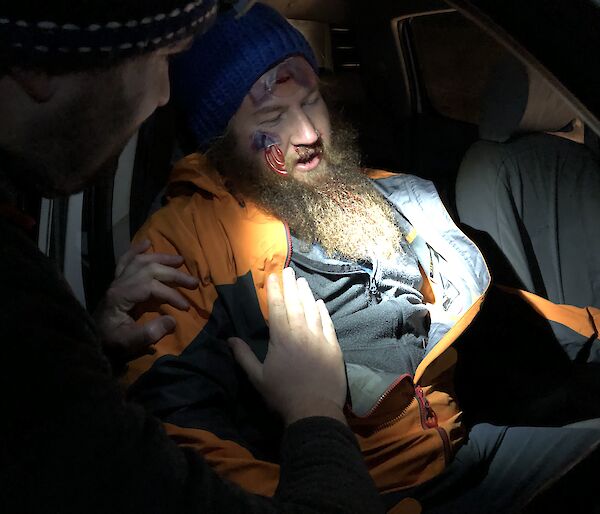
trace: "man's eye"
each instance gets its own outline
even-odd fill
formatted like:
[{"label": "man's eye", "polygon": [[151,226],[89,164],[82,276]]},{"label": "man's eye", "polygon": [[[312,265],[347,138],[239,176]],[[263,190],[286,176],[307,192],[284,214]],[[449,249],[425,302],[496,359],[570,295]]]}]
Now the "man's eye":
[{"label": "man's eye", "polygon": [[282,114],[277,114],[279,115],[266,119],[262,120],[259,124],[261,125],[270,124],[274,124],[280,121],[282,117]]},{"label": "man's eye", "polygon": [[303,105],[308,105],[308,106],[316,104],[319,100],[320,99],[320,95],[316,95],[315,97],[307,99],[304,103]]}]

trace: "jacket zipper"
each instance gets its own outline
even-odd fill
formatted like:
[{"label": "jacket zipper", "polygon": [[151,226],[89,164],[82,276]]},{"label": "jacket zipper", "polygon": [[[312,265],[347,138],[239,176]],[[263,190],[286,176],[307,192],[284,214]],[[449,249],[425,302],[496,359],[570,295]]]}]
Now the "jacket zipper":
[{"label": "jacket zipper", "polygon": [[[438,419],[436,414],[423,392],[422,387],[418,385],[414,385],[414,396],[412,401],[396,416],[392,419],[378,426],[375,432],[378,432],[392,425],[404,416],[414,401],[416,400],[419,407],[421,426],[425,430],[434,428],[438,433],[442,441],[444,453],[444,458],[446,465],[449,463],[452,452],[449,438],[447,433],[443,428],[438,426]],[[378,400],[374,406],[365,417],[373,413],[382,402],[401,381],[409,377],[412,381],[412,376],[408,374],[402,375],[394,382],[390,386]]]},{"label": "jacket zipper", "polygon": [[[421,387],[412,382],[413,376],[409,374],[403,374],[396,379],[378,399],[372,408],[363,417],[367,417],[374,413],[381,404],[390,394],[402,380],[410,379],[414,389],[413,401],[416,400],[419,405],[421,424],[424,429],[433,428],[437,427],[437,416],[431,407],[427,399],[425,398]],[[392,424],[399,419],[403,417],[412,404],[412,400],[401,412],[391,420],[386,422],[378,428],[382,429]],[[434,419],[434,423],[430,427],[427,423],[427,414],[424,414],[425,410],[429,415],[430,419]]]},{"label": "jacket zipper", "polygon": [[451,447],[448,435],[444,429],[438,426],[438,420],[437,415],[431,406],[424,394],[421,386],[415,384],[415,397],[418,401],[421,418],[421,424],[424,429],[428,429],[435,428],[441,438],[444,450],[444,459],[446,464],[448,464],[451,456]]},{"label": "jacket zipper", "polygon": [[[404,374],[397,377],[397,378],[378,399],[374,406],[362,417],[364,418],[368,417],[376,411],[379,406],[395,388],[399,383],[408,378],[412,380],[412,376],[408,374]],[[401,412],[391,420],[386,422],[379,426],[377,428],[375,431],[379,431],[388,426],[389,426],[399,419],[403,417],[412,403],[412,400]]]},{"label": "jacket zipper", "polygon": [[431,407],[429,402],[423,393],[421,386],[415,384],[415,396],[419,404],[419,408],[421,417],[421,423],[423,428],[425,429],[438,427],[438,422],[437,415]]}]

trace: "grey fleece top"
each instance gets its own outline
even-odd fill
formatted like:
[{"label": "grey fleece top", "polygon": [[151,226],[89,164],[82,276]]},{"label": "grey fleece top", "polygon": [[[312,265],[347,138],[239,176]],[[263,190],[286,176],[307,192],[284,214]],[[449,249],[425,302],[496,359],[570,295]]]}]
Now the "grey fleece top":
[{"label": "grey fleece top", "polygon": [[[417,257],[413,249],[403,239],[401,251],[388,261],[375,258],[370,262],[353,262],[340,258],[329,258],[318,244],[310,245],[292,236],[293,252],[291,266],[299,277],[305,277],[316,297],[324,301],[331,315],[347,363],[362,365],[374,369],[397,374],[413,374],[425,354],[430,326],[430,315],[420,292],[422,281]],[[410,233],[410,224],[401,216],[397,216],[397,223],[404,234]]]}]

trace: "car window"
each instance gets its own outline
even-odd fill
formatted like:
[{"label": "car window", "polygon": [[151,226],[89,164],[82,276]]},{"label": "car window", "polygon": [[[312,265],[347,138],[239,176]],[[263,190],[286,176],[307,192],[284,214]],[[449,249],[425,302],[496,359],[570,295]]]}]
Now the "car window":
[{"label": "car window", "polygon": [[479,120],[479,108],[485,85],[498,60],[507,56],[507,51],[497,42],[464,16],[454,11],[413,17],[410,21],[410,25],[414,43],[415,58],[422,82],[421,87],[425,90],[431,107],[440,114],[452,119],[477,124]]}]

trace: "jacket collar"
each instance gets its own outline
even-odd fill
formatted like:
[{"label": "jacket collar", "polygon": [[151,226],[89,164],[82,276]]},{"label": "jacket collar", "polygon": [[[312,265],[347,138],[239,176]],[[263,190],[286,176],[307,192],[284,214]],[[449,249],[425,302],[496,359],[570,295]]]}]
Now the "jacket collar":
[{"label": "jacket collar", "polygon": [[232,195],[225,186],[222,178],[218,172],[209,162],[205,155],[199,153],[195,153],[185,157],[176,163],[169,178],[169,190],[174,190],[178,184],[186,184],[191,185],[196,189],[203,191],[219,198]]}]

